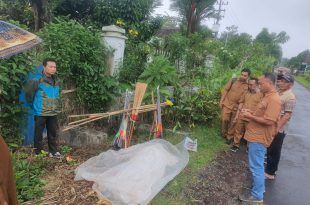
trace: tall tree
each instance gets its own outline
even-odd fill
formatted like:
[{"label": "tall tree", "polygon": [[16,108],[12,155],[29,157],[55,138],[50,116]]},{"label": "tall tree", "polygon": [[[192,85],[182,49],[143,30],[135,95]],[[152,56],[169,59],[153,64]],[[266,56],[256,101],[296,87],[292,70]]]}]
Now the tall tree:
[{"label": "tall tree", "polygon": [[13,20],[18,21],[23,24],[25,24],[32,29],[33,29],[37,31],[41,28],[43,27],[45,22],[49,22],[51,18],[52,8],[52,6],[54,2],[50,2],[47,0],[1,0],[0,9],[0,17],[7,20]]},{"label": "tall tree", "polygon": [[108,25],[114,23],[117,19],[121,19],[128,23],[137,23],[149,19],[150,15],[154,8],[155,8],[160,4],[161,0],[95,0],[96,4],[95,13],[92,20],[99,22],[104,25]]},{"label": "tall tree", "polygon": [[0,19],[5,20],[12,20],[17,21],[22,24],[26,25],[29,27],[31,27],[33,23],[33,13],[30,4],[28,0],[1,0],[0,3]]},{"label": "tall tree", "polygon": [[48,0],[32,0],[30,1],[33,12],[34,18],[34,27],[35,31],[38,31],[39,29],[43,28],[45,22],[49,22],[51,17],[51,9],[50,11]]},{"label": "tall tree", "polygon": [[286,65],[291,68],[301,68],[299,67],[303,64],[301,63],[306,63],[310,64],[310,50],[308,49],[306,50],[305,50],[300,53],[296,56],[291,58],[287,63]]},{"label": "tall tree", "polygon": [[216,0],[172,0],[171,9],[178,12],[179,14],[182,18],[187,27],[187,32],[189,33],[193,33],[197,31],[200,25],[202,20],[206,19],[213,16],[214,14],[214,9],[213,5],[215,4]]},{"label": "tall tree", "polygon": [[55,7],[54,12],[55,16],[70,16],[70,18],[74,19],[80,22],[84,22],[90,19],[94,13],[94,12],[96,5],[96,0],[58,0],[58,2]]},{"label": "tall tree", "polygon": [[275,57],[278,61],[280,61],[282,56],[282,51],[281,44],[282,44],[286,43],[289,39],[289,37],[286,33],[285,31],[281,31],[281,32],[277,34],[278,33],[272,32],[270,33],[267,28],[263,28],[261,32],[257,35],[254,41],[255,43],[259,43],[263,44],[271,56]]}]

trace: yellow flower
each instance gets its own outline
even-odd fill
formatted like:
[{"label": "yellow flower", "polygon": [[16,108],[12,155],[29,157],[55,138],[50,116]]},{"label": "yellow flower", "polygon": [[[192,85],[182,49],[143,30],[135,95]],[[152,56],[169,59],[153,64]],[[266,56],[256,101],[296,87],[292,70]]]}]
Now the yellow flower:
[{"label": "yellow flower", "polygon": [[137,30],[133,29],[129,29],[129,34],[134,37],[137,37],[139,33],[138,32]]},{"label": "yellow flower", "polygon": [[173,106],[174,105],[173,102],[168,99],[166,99],[166,104],[169,106]]},{"label": "yellow flower", "polygon": [[125,24],[126,23],[122,20],[120,19],[119,18],[116,22],[117,25],[120,26],[124,26]]}]

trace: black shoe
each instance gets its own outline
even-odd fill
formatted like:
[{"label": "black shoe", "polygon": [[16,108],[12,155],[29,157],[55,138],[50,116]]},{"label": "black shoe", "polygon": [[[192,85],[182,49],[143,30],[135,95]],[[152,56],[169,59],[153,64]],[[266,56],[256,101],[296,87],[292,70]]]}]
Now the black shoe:
[{"label": "black shoe", "polygon": [[243,193],[245,194],[240,194],[239,196],[239,200],[244,202],[259,203],[263,203],[263,200],[262,199],[258,199],[254,197],[249,193]]},{"label": "black shoe", "polygon": [[231,150],[231,151],[236,153],[239,149],[240,148],[236,146],[234,145],[233,145],[230,150]]}]

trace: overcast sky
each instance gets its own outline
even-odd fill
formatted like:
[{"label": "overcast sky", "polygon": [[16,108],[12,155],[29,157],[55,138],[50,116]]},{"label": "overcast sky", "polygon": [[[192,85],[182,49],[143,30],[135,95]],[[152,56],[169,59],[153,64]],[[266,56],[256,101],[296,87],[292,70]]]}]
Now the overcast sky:
[{"label": "overcast sky", "polygon": [[[220,30],[223,31],[227,26],[236,25],[238,26],[240,32],[245,32],[255,36],[261,31],[263,27],[268,28],[270,32],[275,32],[286,31],[290,38],[288,42],[282,46],[283,50],[283,57],[287,57],[289,58],[297,55],[302,51],[310,48],[310,0],[225,0],[228,1],[228,5],[224,6],[225,11],[224,18],[220,21],[221,25]],[[170,0],[162,0],[162,6],[156,9],[155,13],[162,14],[177,15],[176,13],[169,10],[170,6]],[[210,19],[207,25],[212,25],[214,20]]]}]

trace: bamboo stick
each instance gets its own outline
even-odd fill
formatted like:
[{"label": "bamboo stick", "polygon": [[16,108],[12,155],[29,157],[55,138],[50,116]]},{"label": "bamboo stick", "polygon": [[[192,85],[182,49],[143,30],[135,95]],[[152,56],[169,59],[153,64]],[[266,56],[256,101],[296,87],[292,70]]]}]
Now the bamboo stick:
[{"label": "bamboo stick", "polygon": [[[111,112],[103,113],[99,115],[100,114],[92,114],[87,116],[89,117],[80,120],[74,121],[69,123],[68,125],[76,124],[77,123],[86,121],[91,119],[95,117],[104,116],[111,116],[127,112],[129,112],[132,110],[130,109],[127,109],[123,110],[115,111]],[[142,111],[146,109],[151,109],[155,108],[155,105],[153,106],[142,107],[142,106],[138,109],[136,110]],[[161,106],[165,106],[165,103],[162,103]]]},{"label": "bamboo stick", "polygon": [[[134,110],[138,110],[151,107],[156,107],[156,104],[151,104],[147,105],[144,105],[137,108],[132,108],[115,111],[110,112],[112,113],[113,112],[118,112],[115,114],[118,114],[131,111]],[[107,112],[103,113],[97,113],[87,114],[73,115],[69,115],[68,118],[86,117],[91,116],[97,116],[101,115],[100,116],[104,114],[105,114],[109,113]],[[164,104],[166,103],[161,103],[162,106],[166,105]]]},{"label": "bamboo stick", "polygon": [[[83,121],[79,120],[81,122],[77,124],[71,124],[63,129],[62,131],[67,131],[69,130],[85,124],[98,120],[103,118],[112,116],[113,115],[120,114],[120,112],[116,113],[117,112],[113,112],[109,113],[106,113],[101,115],[95,116],[97,117],[83,119]],[[148,107],[150,108],[140,109],[139,108],[140,113],[142,113],[156,110],[156,107]],[[167,104],[163,103],[162,102],[161,106],[165,106]],[[112,115],[110,114],[113,113]]]}]

